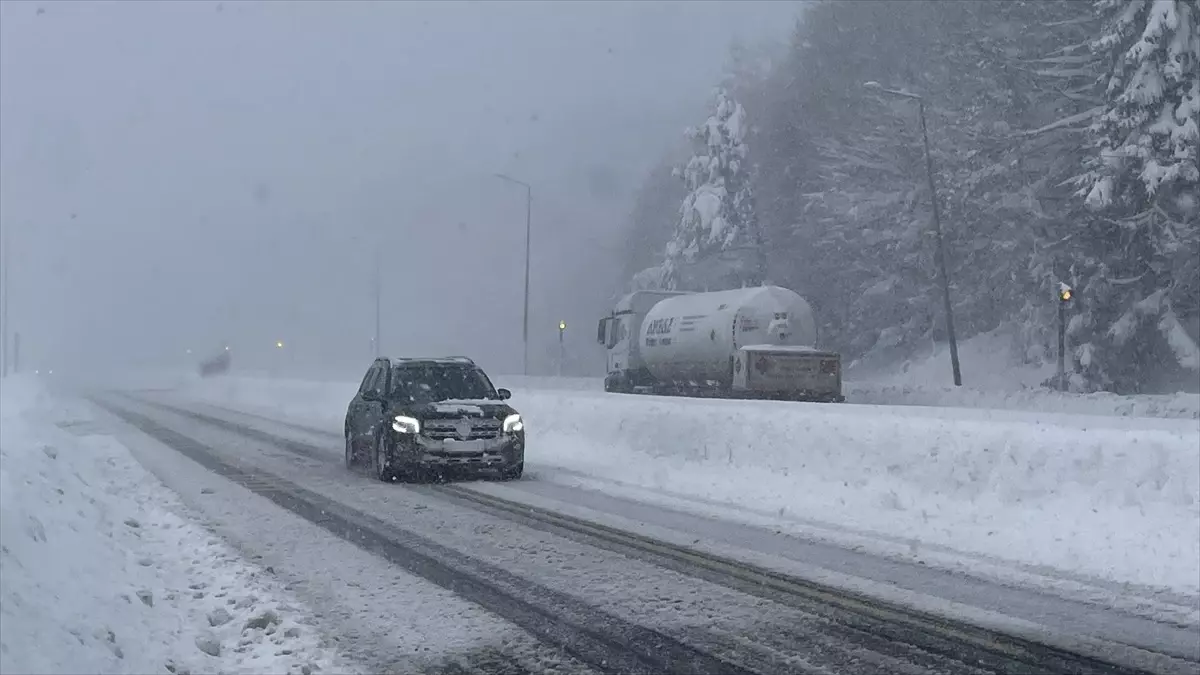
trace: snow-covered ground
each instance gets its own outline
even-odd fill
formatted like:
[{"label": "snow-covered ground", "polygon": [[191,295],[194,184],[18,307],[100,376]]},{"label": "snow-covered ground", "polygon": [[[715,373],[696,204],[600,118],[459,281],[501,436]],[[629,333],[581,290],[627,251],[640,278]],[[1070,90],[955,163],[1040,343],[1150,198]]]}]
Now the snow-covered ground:
[{"label": "snow-covered ground", "polygon": [[1012,358],[1010,337],[1002,333],[991,333],[976,336],[959,344],[964,387],[953,387],[948,346],[941,343],[933,346],[924,354],[903,363],[876,369],[852,368],[847,372],[846,393],[848,402],[868,404],[964,407],[1084,414],[1200,419],[1200,394],[1183,392],[1164,395],[1119,396],[1105,393],[1084,395],[1058,392],[1044,388],[1040,385],[1055,374],[1053,366],[1034,366],[1018,362]]},{"label": "snow-covered ground", "polygon": [[204,528],[188,519],[176,496],[137,463],[126,448],[98,428],[87,405],[50,395],[36,379],[12,376],[0,384],[0,672],[15,673],[351,672],[352,665],[323,643],[308,613],[263,569],[244,560]]},{"label": "snow-covered ground", "polygon": [[[1157,395],[1120,396],[1106,393],[1084,395],[1054,391],[1040,386],[1055,373],[1053,366],[1036,366],[1017,362],[1011,357],[1010,338],[1001,332],[976,336],[960,343],[964,387],[953,387],[948,347],[940,343],[909,361],[880,368],[857,367],[847,369],[844,391],[848,403],[901,406],[945,407],[1029,411],[1090,415],[1200,419],[1200,394],[1191,392]],[[603,378],[559,378],[496,375],[498,386],[544,390],[603,391]]]},{"label": "snow-covered ground", "polygon": [[[907,362],[874,369],[848,368],[844,388],[848,403],[863,404],[971,408],[1117,416],[1159,417],[1200,419],[1200,394],[1184,392],[1161,395],[1120,396],[1104,393],[1084,395],[1056,392],[1040,386],[1055,373],[1052,365],[1037,366],[1016,362],[1010,353],[1011,338],[1003,333],[990,333],[973,337],[959,344],[964,386],[953,387],[948,347],[940,343]],[[565,378],[498,376],[497,380],[516,388],[602,391],[603,378]]]},{"label": "snow-covered ground", "polygon": [[[908,361],[883,367],[848,367],[844,389],[848,403],[897,406],[942,407],[1108,416],[1180,418],[1200,420],[1200,393],[1191,392],[1157,395],[1120,396],[1104,393],[1084,395],[1052,391],[1040,385],[1053,375],[1053,365],[1033,366],[1012,359],[1010,338],[1002,333],[990,333],[973,337],[959,344],[964,386],[953,387],[948,349],[944,343],[938,343]],[[202,380],[192,372],[154,370],[117,375],[107,374],[103,380],[92,380],[92,385],[127,389],[189,387]],[[557,377],[493,374],[495,384],[516,390],[603,391],[603,377]],[[238,370],[232,374],[240,378],[273,379],[270,373]],[[293,379],[354,379],[362,377],[360,372],[349,372],[338,378],[297,377]],[[1196,374],[1196,389],[1200,389],[1200,374]]]},{"label": "snow-covered ground", "polygon": [[[1191,595],[1200,592],[1200,425],[1195,420],[1048,414],[1010,411],[704,400],[608,394],[594,391],[516,388],[513,403],[528,418],[530,471],[535,480],[572,480],[603,490],[617,482],[628,487],[732,506],[754,514],[809,523],[833,538],[868,547],[871,541],[904,542],[913,559],[937,552],[962,552],[962,560],[979,559],[1053,568],[1110,582],[1135,583]],[[186,391],[195,398],[338,430],[357,383],[220,378],[192,383]]]}]

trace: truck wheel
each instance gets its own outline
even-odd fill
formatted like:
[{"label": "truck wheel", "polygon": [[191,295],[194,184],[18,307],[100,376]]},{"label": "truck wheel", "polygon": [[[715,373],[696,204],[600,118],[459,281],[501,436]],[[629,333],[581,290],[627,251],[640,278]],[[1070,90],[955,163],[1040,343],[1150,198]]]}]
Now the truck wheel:
[{"label": "truck wheel", "polygon": [[632,393],[633,389],[624,375],[618,375],[611,378],[606,377],[605,382],[605,391],[609,393]]},{"label": "truck wheel", "polygon": [[393,482],[395,475],[387,450],[384,434],[380,433],[376,435],[374,451],[374,472],[377,479],[386,482]]}]

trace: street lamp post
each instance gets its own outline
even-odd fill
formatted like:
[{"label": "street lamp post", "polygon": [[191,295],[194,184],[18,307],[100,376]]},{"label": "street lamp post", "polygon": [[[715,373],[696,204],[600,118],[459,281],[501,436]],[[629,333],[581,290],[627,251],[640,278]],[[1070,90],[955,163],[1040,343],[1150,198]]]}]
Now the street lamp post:
[{"label": "street lamp post", "polygon": [[562,378],[565,358],[565,353],[564,336],[566,328],[566,322],[561,319],[558,325],[559,333],[559,353],[557,373],[558,377]]},{"label": "street lamp post", "polygon": [[8,266],[12,260],[12,254],[9,250],[12,246],[12,239],[5,228],[4,240],[0,241],[0,246],[4,247],[4,251],[0,251],[0,265],[5,268],[0,271],[0,309],[0,377],[8,377],[8,336],[12,331],[8,322]]},{"label": "street lamp post", "polygon": [[953,378],[955,386],[962,386],[962,380],[956,336],[954,325],[944,239],[940,219],[940,209],[937,194],[926,122],[924,100],[922,96],[905,91],[888,89],[875,82],[866,82],[863,87],[896,96],[912,99],[918,101],[920,125],[922,133],[928,182],[931,195],[932,214],[936,241],[936,258],[941,282],[947,333],[950,350]]},{"label": "street lamp post", "polygon": [[0,341],[2,345],[0,349],[0,377],[7,376],[9,369],[8,336],[11,329],[8,322],[9,292],[10,242],[10,237],[6,229],[1,243],[2,249],[2,255],[0,275],[0,283],[3,287],[0,291]]},{"label": "street lamp post", "polygon": [[494,177],[524,187],[526,191],[526,227],[525,250],[524,289],[523,330],[523,369],[525,376],[529,375],[528,359],[529,349],[529,303],[530,269],[531,223],[532,188],[528,183],[497,172]]},{"label": "street lamp post", "polygon": [[374,354],[374,358],[379,358],[381,351],[381,296],[382,292],[381,269],[380,255],[379,248],[376,246],[373,253],[373,285],[375,308],[375,320],[373,344]]}]

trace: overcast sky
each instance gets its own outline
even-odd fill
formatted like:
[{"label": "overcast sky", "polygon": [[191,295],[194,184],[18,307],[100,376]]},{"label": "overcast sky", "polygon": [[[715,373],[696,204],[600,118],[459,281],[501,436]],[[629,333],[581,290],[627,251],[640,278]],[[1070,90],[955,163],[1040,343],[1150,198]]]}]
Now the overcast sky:
[{"label": "overcast sky", "polygon": [[534,184],[531,362],[554,363],[559,318],[567,320],[570,351],[591,349],[595,323],[620,266],[613,253],[633,191],[645,170],[696,116],[722,69],[731,40],[786,39],[797,7],[791,2],[479,2],[445,3],[387,2],[6,2],[0,3],[0,226],[10,239],[10,320],[22,336],[25,364],[190,364],[186,351],[207,352],[228,339],[243,364],[270,364],[275,340],[284,340],[291,364],[366,365],[373,331],[372,249],[384,251],[383,342],[385,353],[468,353],[498,371],[519,372],[524,248],[524,193],[492,176],[502,171]]}]

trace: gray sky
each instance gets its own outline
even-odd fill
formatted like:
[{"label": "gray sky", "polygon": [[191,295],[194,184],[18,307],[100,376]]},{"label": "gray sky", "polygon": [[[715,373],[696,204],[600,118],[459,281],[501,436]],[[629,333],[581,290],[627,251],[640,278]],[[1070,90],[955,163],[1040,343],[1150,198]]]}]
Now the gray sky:
[{"label": "gray sky", "polygon": [[293,365],[366,366],[373,329],[371,246],[385,250],[383,342],[386,353],[468,353],[500,372],[520,371],[525,195],[491,176],[504,171],[534,184],[531,363],[552,363],[557,351],[557,321],[566,319],[571,352],[591,351],[595,323],[619,266],[614,253],[633,190],[648,167],[696,116],[720,74],[731,39],[787,38],[796,6],[787,2],[478,2],[444,3],[390,2],[6,2],[0,3],[0,225],[11,240],[11,324],[22,333],[25,363],[191,364],[184,350],[207,351],[229,338],[242,365],[270,366],[275,339],[284,339]]}]

